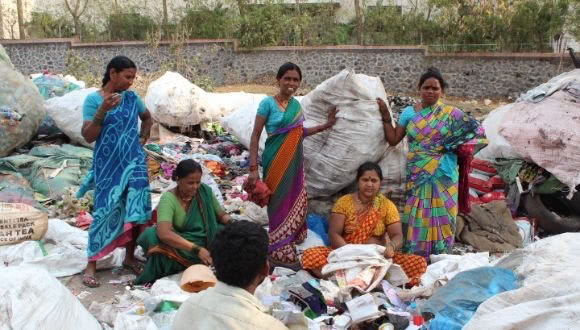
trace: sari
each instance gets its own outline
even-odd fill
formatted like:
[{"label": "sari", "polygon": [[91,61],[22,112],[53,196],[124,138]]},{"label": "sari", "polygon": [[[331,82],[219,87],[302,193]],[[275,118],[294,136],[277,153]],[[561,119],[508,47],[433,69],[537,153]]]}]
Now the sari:
[{"label": "sari", "polygon": [[409,145],[409,152],[407,158],[407,197],[402,220],[404,226],[405,242],[402,251],[427,257],[432,254],[450,253],[454,242],[454,234],[458,209],[458,191],[459,174],[457,168],[457,157],[456,153],[460,147],[468,142],[472,145],[483,146],[486,142],[483,129],[477,121],[458,109],[438,101],[435,105],[416,112],[405,127]]},{"label": "sari", "polygon": [[[345,215],[344,233],[343,238],[347,244],[366,244],[372,236],[379,237],[385,234],[387,226],[399,222],[399,215],[395,205],[383,196],[379,194],[375,199],[372,206],[361,212],[354,212],[352,200],[347,199],[348,195],[338,200],[332,212]],[[393,258],[393,262],[400,265],[409,278],[409,285],[413,286],[418,284],[420,280],[420,276],[425,273],[427,265],[423,257],[406,254],[396,253]],[[305,270],[321,270],[328,262],[328,257],[333,248],[320,246],[307,249],[304,253],[302,259],[302,265]]]},{"label": "sari", "polygon": [[294,263],[298,261],[295,244],[303,241],[306,237],[307,230],[306,223],[307,197],[304,178],[303,155],[303,125],[304,119],[300,103],[295,98],[291,98],[278,128],[268,136],[262,157],[263,173],[264,181],[272,193],[268,205],[267,210],[269,221],[269,251],[270,257],[274,262],[289,263]]},{"label": "sari", "polygon": [[[136,284],[150,283],[160,278],[174,274],[183,271],[190,266],[201,262],[197,254],[187,250],[173,248],[161,242],[158,236],[156,227],[149,227],[141,234],[137,240],[137,244],[142,247],[148,257],[143,272],[136,280]],[[183,224],[179,227],[174,223],[173,229],[176,234],[189,241],[195,243],[198,247],[208,248],[211,243],[223,225],[219,224],[217,220],[217,213],[212,203],[213,193],[209,186],[203,184],[198,188],[198,192],[192,201]],[[166,192],[167,195],[172,192]]]},{"label": "sari", "polygon": [[90,261],[95,261],[105,256],[118,247],[125,245],[133,239],[133,228],[148,221],[151,216],[151,199],[145,153],[139,141],[138,121],[139,109],[137,102],[137,95],[131,91],[123,92],[121,103],[116,107],[108,112],[102,124],[101,132],[95,146],[92,166],[77,194],[77,198],[81,198],[88,191],[94,189],[94,205],[92,214],[93,220],[89,228],[88,255]]}]

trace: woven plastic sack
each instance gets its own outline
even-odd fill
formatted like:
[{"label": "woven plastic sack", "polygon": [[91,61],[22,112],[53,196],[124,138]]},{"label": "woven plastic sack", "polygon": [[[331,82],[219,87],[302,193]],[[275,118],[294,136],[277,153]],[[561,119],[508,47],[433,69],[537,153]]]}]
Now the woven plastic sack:
[{"label": "woven plastic sack", "polygon": [[25,204],[13,203],[0,203],[0,245],[14,244],[30,240],[41,240],[48,229],[48,218],[47,214]]},{"label": "woven plastic sack", "polygon": [[333,105],[338,107],[337,121],[334,127],[324,132],[304,139],[305,169],[308,197],[325,197],[333,195],[353,182],[358,166],[367,161],[379,161],[385,153],[387,145],[383,130],[383,124],[376,100],[379,97],[385,100],[387,96],[380,78],[357,74],[352,70],[344,70],[335,76],[325,81],[304,97],[301,102],[306,120],[304,127],[310,127],[323,124],[327,121],[329,108]]},{"label": "woven plastic sack", "polygon": [[10,63],[0,60],[0,102],[0,157],[5,157],[15,149],[27,144],[36,133],[45,117],[46,113],[42,99],[35,85],[20,73],[14,69]]},{"label": "woven plastic sack", "polygon": [[98,90],[97,88],[88,88],[73,91],[61,97],[52,98],[46,101],[46,109],[48,114],[54,121],[57,127],[73,141],[77,143],[90,148],[94,148],[94,143],[91,144],[87,143],[81,133],[83,122],[83,114],[82,109],[85,98],[91,93]]},{"label": "woven plastic sack", "polygon": [[0,45],[0,62],[4,62],[10,65],[11,66],[13,66],[9,57],[2,45]]},{"label": "woven plastic sack", "polygon": [[97,320],[85,309],[80,301],[59,281],[45,270],[39,267],[23,266],[2,268],[0,272],[0,329],[34,330],[45,329],[74,330],[78,329],[89,330],[101,330],[102,328]]}]

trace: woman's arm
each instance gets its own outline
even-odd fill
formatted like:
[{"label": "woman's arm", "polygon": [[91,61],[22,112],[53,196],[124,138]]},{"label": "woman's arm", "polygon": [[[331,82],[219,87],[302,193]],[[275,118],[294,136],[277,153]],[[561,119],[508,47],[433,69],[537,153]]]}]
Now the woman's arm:
[{"label": "woman's arm", "polygon": [[103,124],[101,122],[89,121],[84,121],[83,124],[82,128],[81,133],[83,137],[87,143],[92,143],[97,140],[100,134],[102,128],[101,124]]},{"label": "woman's arm", "polygon": [[308,128],[304,128],[304,137],[307,137],[324,131],[334,126],[337,120],[336,115],[338,111],[335,105],[333,107],[329,109],[327,123],[320,125]]},{"label": "woman's arm", "polygon": [[149,140],[151,128],[153,123],[152,118],[150,113],[146,108],[143,112],[139,114],[140,120],[141,118],[141,123],[140,140],[141,144],[144,144]]},{"label": "woman's arm", "polygon": [[187,240],[174,232],[172,222],[168,221],[159,221],[157,225],[158,229],[158,236],[161,241],[166,244],[174,248],[179,249],[190,251],[197,245]]},{"label": "woman's arm", "polygon": [[173,229],[172,223],[168,221],[162,221],[157,223],[158,236],[161,241],[166,244],[174,248],[189,251],[198,256],[203,263],[210,266],[213,262],[211,256],[209,252],[206,248],[198,246],[194,243],[187,240],[182,237],[174,232]]},{"label": "woman's arm", "polygon": [[401,126],[397,125],[393,127],[390,122],[383,122],[383,128],[385,137],[390,146],[395,146],[401,142],[405,135],[405,128]]},{"label": "woman's arm", "polygon": [[385,253],[385,257],[389,258],[393,257],[394,253],[402,248],[403,241],[403,237],[402,228],[401,222],[397,222],[391,224],[387,226],[386,230],[385,239],[386,243],[385,246],[386,248]]},{"label": "woman's arm", "polygon": [[249,172],[248,183],[248,187],[252,190],[256,182],[259,178],[258,167],[258,157],[259,141],[266,122],[266,118],[256,114],[254,128],[251,136],[250,147]]},{"label": "woman's arm", "polygon": [[224,225],[230,224],[232,220],[231,215],[224,211],[221,211],[218,215],[218,221]]},{"label": "woman's arm", "polygon": [[344,227],[346,216],[342,214],[335,213],[331,213],[329,223],[329,231],[328,233],[330,242],[333,249],[339,248],[347,244],[343,237]]}]

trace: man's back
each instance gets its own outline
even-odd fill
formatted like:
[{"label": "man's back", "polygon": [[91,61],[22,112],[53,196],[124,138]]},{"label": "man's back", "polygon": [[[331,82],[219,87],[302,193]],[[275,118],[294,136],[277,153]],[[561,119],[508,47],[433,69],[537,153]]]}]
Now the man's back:
[{"label": "man's back", "polygon": [[210,288],[191,297],[180,308],[176,316],[173,327],[174,330],[183,330],[196,329],[203,330],[208,329],[238,330],[253,329],[276,330],[289,329],[280,322],[280,321],[265,313],[265,309],[258,299],[245,290],[237,287],[228,285],[222,282],[218,282],[215,288]]}]

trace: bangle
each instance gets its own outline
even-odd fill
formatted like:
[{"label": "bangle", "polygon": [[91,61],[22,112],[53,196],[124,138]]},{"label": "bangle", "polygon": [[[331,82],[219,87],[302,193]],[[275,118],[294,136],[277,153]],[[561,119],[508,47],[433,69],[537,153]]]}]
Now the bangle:
[{"label": "bangle", "polygon": [[387,121],[383,119],[382,121],[385,123],[390,124],[392,123],[392,120]]},{"label": "bangle", "polygon": [[258,166],[256,165],[252,165],[250,166],[249,167],[249,171],[256,171],[258,170]]},{"label": "bangle", "polygon": [[195,254],[198,254],[200,249],[200,247],[195,244],[193,244],[191,249],[190,251]]}]

